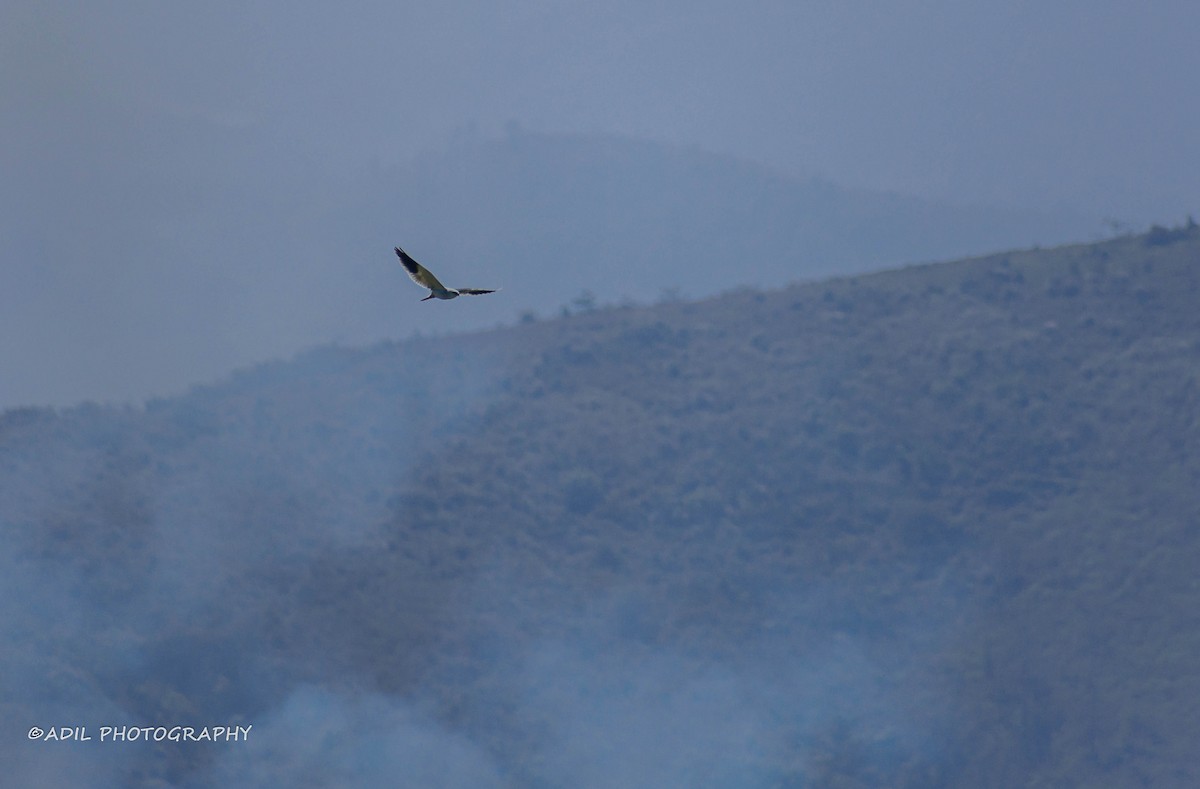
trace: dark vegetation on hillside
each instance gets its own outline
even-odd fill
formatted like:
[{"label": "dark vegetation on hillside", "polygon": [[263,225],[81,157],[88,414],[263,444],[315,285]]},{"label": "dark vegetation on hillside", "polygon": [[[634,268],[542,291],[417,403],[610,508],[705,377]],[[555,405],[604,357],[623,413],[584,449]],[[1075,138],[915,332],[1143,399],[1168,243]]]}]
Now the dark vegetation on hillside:
[{"label": "dark vegetation on hillside", "polygon": [[[1093,245],[1024,252],[652,308],[611,308],[492,332],[355,350],[322,349],[137,409],[13,410],[0,416],[0,590],[4,599],[0,754],[17,780],[146,786],[291,785],[919,787],[952,786],[1187,786],[1199,784],[1200,531],[1200,233],[1192,226]],[[235,746],[28,743],[30,725],[215,725],[253,723],[251,742]]]}]

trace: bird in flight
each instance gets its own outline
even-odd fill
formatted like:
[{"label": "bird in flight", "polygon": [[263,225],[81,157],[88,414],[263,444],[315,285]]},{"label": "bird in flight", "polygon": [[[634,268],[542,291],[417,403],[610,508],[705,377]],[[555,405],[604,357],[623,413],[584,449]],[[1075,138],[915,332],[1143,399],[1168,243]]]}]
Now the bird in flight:
[{"label": "bird in flight", "polygon": [[397,245],[395,252],[411,279],[419,286],[430,289],[430,294],[420,301],[424,301],[435,298],[445,300],[453,299],[461,295],[481,295],[495,292],[496,290],[468,288],[448,288],[442,285],[438,279],[423,266],[416,261]]}]

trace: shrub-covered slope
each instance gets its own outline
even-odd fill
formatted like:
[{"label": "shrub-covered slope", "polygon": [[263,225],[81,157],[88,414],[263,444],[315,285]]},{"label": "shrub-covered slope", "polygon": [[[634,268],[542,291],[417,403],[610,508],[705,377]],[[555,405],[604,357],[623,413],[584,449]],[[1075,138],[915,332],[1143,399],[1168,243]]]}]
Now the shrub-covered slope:
[{"label": "shrub-covered slope", "polygon": [[[139,409],[15,410],[0,417],[0,522],[4,542],[3,753],[19,778],[189,786],[236,780],[256,785],[645,786],[1186,786],[1200,780],[1200,680],[1198,420],[1200,405],[1200,234],[1188,227],[1087,246],[1015,253],[689,303],[601,310],[481,334],[312,353]],[[164,742],[122,746],[26,742],[30,725],[221,725],[253,723],[251,740],[236,747]]]}]

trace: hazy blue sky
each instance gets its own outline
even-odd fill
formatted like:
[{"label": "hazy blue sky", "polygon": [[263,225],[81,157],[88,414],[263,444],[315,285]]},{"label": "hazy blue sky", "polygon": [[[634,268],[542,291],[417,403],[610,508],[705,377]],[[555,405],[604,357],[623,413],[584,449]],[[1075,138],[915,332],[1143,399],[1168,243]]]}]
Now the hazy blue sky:
[{"label": "hazy blue sky", "polygon": [[[230,366],[340,337],[332,328],[299,333],[277,320],[207,339],[200,328],[220,307],[232,316],[304,313],[304,301],[246,262],[271,253],[270,239],[290,235],[286,221],[255,224],[256,202],[295,203],[294,222],[309,233],[319,196],[304,194],[307,173],[349,181],[369,165],[403,164],[466,133],[488,138],[513,123],[536,132],[600,132],[681,144],[852,187],[888,190],[946,201],[1069,211],[1138,225],[1179,222],[1200,207],[1200,103],[1194,100],[1200,65],[1200,6],[1181,0],[1141,3],[1108,1],[686,2],[343,3],[217,2],[201,4],[8,2],[0,10],[0,251],[3,269],[0,405],[134,396],[207,379]],[[191,310],[199,352],[173,375],[154,376],[182,358],[183,345],[154,321],[184,320]],[[230,213],[200,233],[195,216]],[[148,347],[132,349],[127,338],[140,332]],[[202,265],[206,247],[222,258]]]},{"label": "hazy blue sky", "polygon": [[941,0],[885,2],[616,2],[600,4],[548,1],[506,3],[203,3],[5,3],[3,42],[5,112],[95,99],[116,111],[144,105],[220,123],[284,128],[317,157],[351,162],[369,155],[402,160],[472,123],[487,131],[513,119],[535,130],[607,131],[697,145],[856,185],[963,200],[1066,205],[1141,221],[1178,216],[1200,199],[1200,159],[1191,147],[1200,136],[1200,103],[1192,100],[1200,67],[1200,5],[1179,0],[1138,3],[1115,0],[964,2]]}]

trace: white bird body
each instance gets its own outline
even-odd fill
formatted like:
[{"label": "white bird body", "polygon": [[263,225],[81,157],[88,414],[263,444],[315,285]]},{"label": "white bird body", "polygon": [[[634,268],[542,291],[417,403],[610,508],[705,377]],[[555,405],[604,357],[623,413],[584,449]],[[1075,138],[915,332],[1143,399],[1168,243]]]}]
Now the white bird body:
[{"label": "white bird body", "polygon": [[411,279],[419,286],[430,289],[430,294],[420,301],[432,299],[450,300],[462,295],[481,295],[495,292],[495,290],[470,288],[448,288],[442,285],[434,275],[405,252],[397,246],[395,252]]}]

